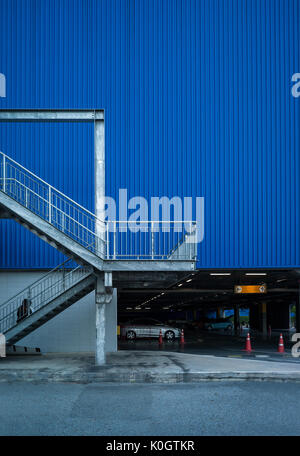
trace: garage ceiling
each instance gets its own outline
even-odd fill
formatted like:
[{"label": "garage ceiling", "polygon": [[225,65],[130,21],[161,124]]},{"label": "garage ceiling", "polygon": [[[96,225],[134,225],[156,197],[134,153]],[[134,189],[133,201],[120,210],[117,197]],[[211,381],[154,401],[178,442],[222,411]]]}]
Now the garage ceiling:
[{"label": "garage ceiling", "polygon": [[[300,270],[277,270],[251,271],[247,270],[217,271],[205,271],[201,270],[185,275],[164,273],[158,276],[154,276],[148,273],[143,273],[134,277],[128,276],[116,277],[114,283],[118,290],[118,298],[119,312],[135,310],[140,312],[144,310],[148,312],[164,310],[191,310],[205,308],[211,309],[221,306],[232,308],[234,304],[245,307],[261,301],[280,301],[293,300],[297,299],[300,276]],[[233,293],[235,285],[257,285],[267,283],[267,293],[262,295],[253,294],[249,295],[238,295]]]}]

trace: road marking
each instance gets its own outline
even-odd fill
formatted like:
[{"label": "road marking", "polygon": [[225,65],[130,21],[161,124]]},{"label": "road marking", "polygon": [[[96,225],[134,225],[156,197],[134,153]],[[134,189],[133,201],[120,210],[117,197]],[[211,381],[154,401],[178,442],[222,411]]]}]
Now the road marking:
[{"label": "road marking", "polygon": [[242,358],[242,355],[227,355],[227,357],[234,358]]},{"label": "road marking", "polygon": [[268,355],[255,355],[255,357],[260,358],[267,358],[270,356]]}]

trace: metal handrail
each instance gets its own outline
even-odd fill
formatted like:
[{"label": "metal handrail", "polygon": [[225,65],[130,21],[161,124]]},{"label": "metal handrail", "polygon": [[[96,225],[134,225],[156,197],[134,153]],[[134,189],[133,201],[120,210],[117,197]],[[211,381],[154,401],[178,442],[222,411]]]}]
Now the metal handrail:
[{"label": "metal handrail", "polygon": [[[194,260],[196,253],[196,242],[189,242],[184,248],[180,249],[189,234],[193,234],[196,226],[196,221],[178,220],[140,220],[132,221],[128,220],[114,221],[110,220],[106,222],[108,227],[107,242],[107,258],[114,260],[122,259],[157,260]],[[190,227],[190,231],[185,229],[186,225]],[[175,258],[170,257],[175,252]]]},{"label": "metal handrail", "polygon": [[[4,333],[14,327],[18,324],[20,308],[22,313],[22,308],[25,299],[30,301],[29,307],[24,315],[21,315],[20,321],[28,317],[45,306],[55,298],[69,289],[83,279],[89,276],[92,272],[91,268],[86,268],[81,266],[73,267],[71,266],[74,264],[73,260],[69,259],[50,271],[42,277],[10,299],[1,305],[0,310],[0,332]],[[67,263],[70,263],[70,269],[65,267]]]},{"label": "metal handrail", "polygon": [[190,232],[195,222],[191,221],[161,220],[126,220],[102,221],[94,214],[70,198],[0,151],[0,190],[54,227],[103,259],[110,260],[135,259],[143,260],[190,260],[194,258],[194,251],[191,245],[180,248],[186,238],[185,233],[189,234],[186,225],[190,225]]},{"label": "metal handrail", "polygon": [[94,214],[48,183],[2,152],[0,150],[0,173],[1,190],[5,193],[13,198],[25,207],[48,222],[67,235],[98,255],[103,258],[103,252],[107,251],[105,238],[106,234],[105,223]]},{"label": "metal handrail", "polygon": [[33,282],[32,284],[16,294],[0,305],[0,309],[6,305],[8,303],[13,300],[14,300],[21,295],[23,295],[25,289],[27,290],[33,287],[45,279],[50,275],[55,272],[62,269],[65,264],[71,261],[72,260],[68,259],[66,260],[48,272],[40,278]]},{"label": "metal handrail", "polygon": [[[185,242],[187,235],[187,233],[183,235],[183,236],[173,248],[169,251],[168,256],[169,257],[174,253],[175,253],[178,248]],[[190,227],[196,227],[195,222],[191,221],[186,222],[184,223],[190,223]],[[193,233],[188,233],[191,234]]]},{"label": "metal handrail", "polygon": [[[47,204],[49,204],[48,200],[38,194],[28,187],[27,187],[22,183],[18,181],[14,178],[7,178],[6,180],[14,181],[18,182],[18,185],[21,185],[25,189],[29,191],[33,194],[39,198]],[[67,215],[68,219],[73,221],[83,228],[89,232],[93,235],[95,235],[95,233],[91,230],[83,225],[79,222],[69,215]],[[59,208],[55,207],[55,209],[59,212],[63,214],[66,214]],[[0,177],[0,181],[2,180]],[[91,247],[93,244],[90,245],[90,246]]]},{"label": "metal handrail", "polygon": [[43,183],[44,184],[48,187],[52,189],[57,193],[58,193],[64,198],[68,200],[73,204],[79,207],[84,211],[88,213],[98,221],[102,223],[106,223],[101,220],[94,214],[90,211],[63,193],[56,188],[51,185],[35,174],[30,171],[22,165],[7,155],[0,151],[0,154],[16,165],[21,168],[36,179]]}]

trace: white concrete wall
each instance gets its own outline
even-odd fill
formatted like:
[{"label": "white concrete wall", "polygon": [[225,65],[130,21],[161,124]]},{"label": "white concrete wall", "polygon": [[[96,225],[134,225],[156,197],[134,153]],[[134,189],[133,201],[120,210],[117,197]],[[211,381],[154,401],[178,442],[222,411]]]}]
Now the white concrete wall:
[{"label": "white concrete wall", "polygon": [[[95,346],[96,333],[95,324],[95,293],[94,291],[77,302],[33,332],[18,342],[18,345],[33,347],[39,347],[44,352],[95,352]],[[0,305],[45,274],[45,272],[6,272],[0,272]],[[108,325],[110,336],[110,341],[107,347],[107,351],[115,351],[117,337],[111,333],[116,318],[117,296],[115,289],[111,311],[112,319]]]}]

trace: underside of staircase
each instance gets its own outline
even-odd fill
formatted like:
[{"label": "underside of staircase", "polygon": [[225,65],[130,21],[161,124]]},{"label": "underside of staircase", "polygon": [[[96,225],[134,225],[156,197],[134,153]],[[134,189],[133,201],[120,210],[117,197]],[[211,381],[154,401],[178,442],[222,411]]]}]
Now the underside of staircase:
[{"label": "underside of staircase", "polygon": [[77,242],[57,228],[40,217],[6,194],[0,191],[0,205],[3,214],[5,214],[16,221],[46,242],[70,258],[74,259],[78,264],[88,264],[99,270],[103,270],[103,260],[98,256]]},{"label": "underside of staircase", "polygon": [[[50,292],[48,296],[37,305],[30,306],[35,300],[27,299],[28,307],[26,313],[21,316],[20,321],[18,321],[19,312],[24,302],[24,299],[20,299],[11,300],[8,307],[7,303],[7,314],[3,315],[4,311],[0,320],[0,324],[1,332],[5,334],[7,344],[14,344],[36,329],[41,326],[73,304],[94,290],[95,286],[95,277],[92,272],[84,277],[80,277],[75,283],[65,289],[62,288],[60,293],[56,293],[53,297]],[[26,288],[22,293],[24,296],[28,295]]]}]

